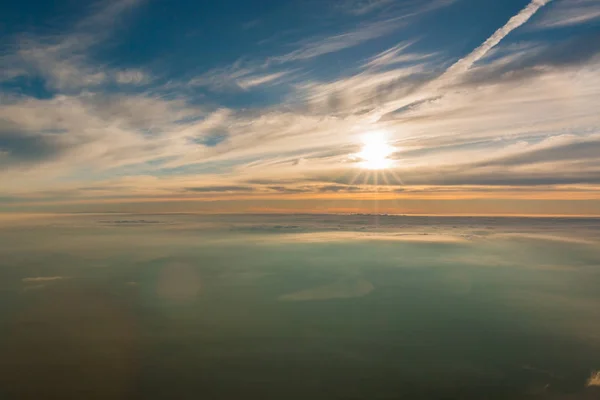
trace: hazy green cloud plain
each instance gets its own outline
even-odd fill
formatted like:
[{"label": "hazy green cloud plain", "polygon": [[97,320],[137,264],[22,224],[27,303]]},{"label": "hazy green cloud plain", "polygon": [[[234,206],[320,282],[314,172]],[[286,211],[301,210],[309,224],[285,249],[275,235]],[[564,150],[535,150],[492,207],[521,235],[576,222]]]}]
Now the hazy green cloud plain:
[{"label": "hazy green cloud plain", "polygon": [[2,398],[176,398],[403,399],[592,399],[599,394],[592,372],[600,368],[600,219],[410,217],[354,215],[223,216],[98,214],[94,215],[40,216],[5,221],[0,229],[0,369]]}]

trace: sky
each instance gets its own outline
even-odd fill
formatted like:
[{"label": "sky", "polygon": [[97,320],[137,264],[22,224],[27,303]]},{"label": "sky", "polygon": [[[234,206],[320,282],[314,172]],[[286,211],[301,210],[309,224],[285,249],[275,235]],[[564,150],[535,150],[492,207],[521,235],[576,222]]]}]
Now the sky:
[{"label": "sky", "polygon": [[91,2],[25,0],[0,4],[0,212],[344,212],[429,214],[600,215],[600,3],[596,0],[221,0],[105,0]]}]

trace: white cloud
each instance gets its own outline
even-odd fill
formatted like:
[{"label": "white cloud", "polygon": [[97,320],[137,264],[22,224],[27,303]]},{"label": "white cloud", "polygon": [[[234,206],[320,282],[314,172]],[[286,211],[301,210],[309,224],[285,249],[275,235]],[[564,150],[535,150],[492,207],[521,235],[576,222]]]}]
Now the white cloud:
[{"label": "white cloud", "polygon": [[[87,93],[75,96],[59,96],[49,99],[13,98],[0,109],[0,135],[3,149],[9,156],[3,160],[3,170],[0,174],[5,188],[15,185],[26,186],[33,183],[23,179],[27,170],[50,187],[55,177],[74,172],[79,168],[86,168],[96,172],[129,164],[140,163],[159,158],[189,153],[189,136],[202,134],[202,122],[181,123],[180,121],[201,119],[208,114],[198,107],[191,107],[181,100],[169,100],[149,95],[107,95]],[[14,176],[19,169],[19,177]],[[45,178],[40,175],[41,170]]]}]

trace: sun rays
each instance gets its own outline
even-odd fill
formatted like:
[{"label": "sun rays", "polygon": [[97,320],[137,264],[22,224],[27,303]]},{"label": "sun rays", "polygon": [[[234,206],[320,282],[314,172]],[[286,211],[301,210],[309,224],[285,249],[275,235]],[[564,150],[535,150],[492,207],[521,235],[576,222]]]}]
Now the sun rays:
[{"label": "sun rays", "polygon": [[362,139],[363,145],[361,152],[356,155],[361,159],[361,167],[365,169],[374,170],[381,170],[390,167],[393,163],[389,156],[394,152],[394,148],[388,144],[387,135],[385,131],[376,131],[365,134]]},{"label": "sun rays", "polygon": [[386,131],[375,131],[366,133],[362,137],[362,147],[360,152],[355,155],[359,161],[358,171],[349,184],[355,184],[355,183],[373,186],[377,190],[378,185],[393,185],[402,184],[402,181],[393,170],[395,163],[391,156],[397,149],[389,143],[388,134]]}]

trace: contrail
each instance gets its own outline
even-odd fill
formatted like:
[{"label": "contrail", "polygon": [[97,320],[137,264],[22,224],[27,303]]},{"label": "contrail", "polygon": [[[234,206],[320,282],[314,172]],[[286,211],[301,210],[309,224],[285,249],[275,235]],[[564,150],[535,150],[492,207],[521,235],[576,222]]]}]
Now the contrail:
[{"label": "contrail", "polygon": [[392,103],[375,112],[373,116],[375,122],[384,115],[404,107],[417,104],[431,98],[444,95],[438,91],[443,87],[448,85],[462,74],[469,70],[474,64],[485,56],[490,50],[496,46],[508,35],[514,30],[524,24],[542,7],[553,0],[532,0],[526,7],[508,21],[505,25],[500,28],[482,44],[466,56],[453,64],[441,75],[421,88],[421,93]]},{"label": "contrail", "polygon": [[521,11],[510,19],[504,26],[499,29],[482,44],[468,55],[455,63],[450,67],[440,76],[439,80],[444,81],[451,80],[458,75],[465,72],[475,63],[482,58],[503,39],[514,30],[524,24],[542,7],[553,0],[533,0]]}]

